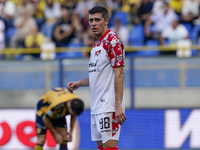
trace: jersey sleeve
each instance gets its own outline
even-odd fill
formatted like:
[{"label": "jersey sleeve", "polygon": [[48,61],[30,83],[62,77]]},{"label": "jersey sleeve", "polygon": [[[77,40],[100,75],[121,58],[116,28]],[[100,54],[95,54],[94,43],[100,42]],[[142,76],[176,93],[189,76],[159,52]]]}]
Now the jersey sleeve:
[{"label": "jersey sleeve", "polygon": [[49,108],[51,109],[47,109],[47,112],[46,110],[45,115],[49,117],[49,118],[53,118],[54,114],[53,108]]},{"label": "jersey sleeve", "polygon": [[110,59],[112,67],[114,68],[120,66],[124,66],[124,56],[125,52],[124,51],[124,47],[123,43],[118,37],[114,35],[114,37],[113,35],[110,39],[110,42],[108,47],[108,51],[107,51],[109,59]]}]

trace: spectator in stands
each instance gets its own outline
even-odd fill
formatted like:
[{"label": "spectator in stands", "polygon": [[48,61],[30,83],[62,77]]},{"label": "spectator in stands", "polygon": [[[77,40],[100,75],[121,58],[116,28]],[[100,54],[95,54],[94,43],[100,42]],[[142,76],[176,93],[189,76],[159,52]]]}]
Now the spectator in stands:
[{"label": "spectator in stands", "polygon": [[18,6],[16,13],[15,22],[15,26],[16,30],[14,34],[11,38],[9,42],[10,47],[13,48],[20,47],[24,47],[24,40],[27,34],[29,34],[35,27],[36,29],[36,24],[35,20],[32,15],[33,15],[34,10],[34,6],[33,4],[28,2],[28,0],[23,0],[20,2],[22,2],[20,6]]},{"label": "spectator in stands", "polygon": [[52,39],[53,35],[53,30],[55,26],[57,21],[61,18],[62,14],[62,12],[61,7],[59,2],[53,2],[53,0],[46,0],[46,6],[44,10],[45,21],[41,27],[41,31],[47,38]]},{"label": "spectator in stands", "polygon": [[1,0],[0,3],[1,1],[0,6],[0,14],[1,18],[5,21],[6,25],[6,29],[7,28],[13,27],[13,21],[16,10],[16,6],[15,5],[12,1],[8,0]]},{"label": "spectator in stands", "polygon": [[200,29],[198,32],[198,44],[200,44]]},{"label": "spectator in stands", "polygon": [[[167,40],[170,46],[176,46],[177,42],[183,39],[187,39],[189,38],[189,34],[185,26],[179,23],[178,17],[176,20],[175,18],[171,25],[164,29],[161,34],[161,38],[160,41],[161,41],[161,45],[164,45],[166,40]],[[170,51],[166,52],[161,52],[161,54],[175,54],[175,52],[171,52]]]},{"label": "spectator in stands", "polygon": [[[173,9],[170,8],[168,3],[166,2],[164,2],[160,10],[158,12],[158,10],[154,12],[153,13],[145,23],[144,30],[145,35],[145,39],[144,43],[146,44],[146,42],[148,39],[152,39],[159,40],[160,36],[160,33],[167,27],[173,23],[174,18],[177,18],[177,16]],[[152,31],[150,30],[150,26],[151,28],[154,23]]]},{"label": "spectator in stands", "polygon": [[70,16],[68,8],[63,6],[62,9],[62,18],[55,27],[53,34],[53,40],[56,44],[57,47],[59,47],[63,46],[64,43],[65,47],[71,40],[74,36],[74,30]]},{"label": "spectator in stands", "polygon": [[67,0],[63,1],[61,5],[64,6],[68,7],[69,9],[70,15],[72,15],[74,11],[74,10],[79,2],[78,0]]},{"label": "spectator in stands", "polygon": [[83,34],[84,30],[83,32],[85,26],[84,25],[81,20],[80,16],[78,14],[74,13],[72,16],[72,23],[74,30],[74,39],[73,37],[74,41],[75,41],[81,45],[82,43],[82,38]]},{"label": "spectator in stands", "polygon": [[78,2],[78,5],[77,3],[76,7],[74,11],[74,13],[76,13],[81,17],[79,18],[83,18],[85,13],[84,14],[85,10],[88,10],[95,6],[95,2],[92,0],[84,0],[80,2]]},{"label": "spectator in stands", "polygon": [[81,21],[81,23],[83,27],[83,32],[87,31],[89,27],[89,16],[88,18],[89,14],[87,9],[86,11],[85,9],[84,14],[80,21]]},{"label": "spectator in stands", "polygon": [[137,3],[141,0],[116,0],[118,1],[114,3],[118,3],[118,10],[123,11],[128,13],[132,10],[131,9],[132,4]]},{"label": "spectator in stands", "polygon": [[115,18],[115,22],[113,27],[110,28],[111,30],[112,31],[118,35],[119,37],[123,42],[125,46],[128,46],[128,40],[129,34],[129,30],[127,26],[123,26],[121,23],[120,18]]},{"label": "spectator in stands", "polygon": [[[113,6],[112,6],[114,10],[115,11],[121,10],[119,9],[121,8],[123,4],[122,5],[122,0],[113,0]],[[136,1],[138,0],[133,0],[133,2]]]},{"label": "spectator in stands", "polygon": [[163,7],[163,3],[164,5],[165,0],[155,0],[153,4],[153,10],[152,8],[153,13],[157,11],[160,11]]},{"label": "spectator in stands", "polygon": [[88,31],[84,33],[83,38],[83,45],[87,47],[92,47],[95,42],[96,38],[93,36],[89,30],[88,28]]},{"label": "spectator in stands", "polygon": [[169,4],[172,9],[176,12],[179,17],[181,17],[182,5],[183,7],[184,0],[170,0],[170,3]]},{"label": "spectator in stands", "polygon": [[146,20],[148,19],[151,14],[153,6],[153,0],[141,0],[139,4],[139,7],[137,11],[137,14],[139,18],[140,22],[142,22],[143,26],[144,25]]},{"label": "spectator in stands", "polygon": [[44,0],[34,0],[35,9],[34,16],[34,17],[39,28],[40,29],[44,21],[44,11],[46,3],[46,1]]},{"label": "spectator in stands", "polygon": [[30,48],[39,48],[45,41],[45,36],[41,33],[40,33],[38,28],[36,25],[36,29],[35,27],[32,32],[28,34],[25,38],[25,47]]},{"label": "spectator in stands", "polygon": [[193,27],[193,20],[198,18],[199,12],[199,0],[185,0],[183,4],[182,11],[182,22],[186,23],[190,23]]},{"label": "spectator in stands", "polygon": [[138,8],[140,7],[141,1],[140,0],[136,0],[134,1],[130,1],[130,11],[128,12],[129,14],[129,22],[132,24],[139,24],[140,22],[140,20],[138,16]]},{"label": "spectator in stands", "polygon": [[91,31],[91,29],[89,27],[89,15],[88,10],[85,10],[84,13],[83,17],[81,19],[80,16],[76,13],[74,13],[73,16],[73,24],[75,31],[75,36],[80,43],[85,47],[88,47],[93,46],[95,39],[95,37]]},{"label": "spectator in stands", "polygon": [[[4,49],[5,47],[5,35],[4,37],[5,31],[5,24],[3,20],[1,18],[0,20],[0,50]],[[1,55],[0,54],[0,56],[1,56]]]},{"label": "spectator in stands", "polygon": [[[107,0],[95,0],[96,3],[94,4],[97,6],[102,6],[106,7],[108,11],[108,15],[111,21],[112,18],[113,20],[113,14],[116,12],[114,11],[118,11],[114,9],[117,9],[115,7],[115,3],[113,3],[117,1]],[[108,27],[110,27],[110,23],[109,21]],[[88,14],[86,15],[89,16]],[[87,12],[88,13],[88,9]]]},{"label": "spectator in stands", "polygon": [[112,0],[95,0],[96,4],[94,5],[98,5],[106,7],[111,7],[112,8],[114,4]]},{"label": "spectator in stands", "polygon": [[35,5],[28,0],[23,0],[19,1],[21,2],[19,6],[17,6],[17,9],[15,13],[15,18],[22,17],[26,12],[28,16],[33,16],[33,15],[35,11]]}]

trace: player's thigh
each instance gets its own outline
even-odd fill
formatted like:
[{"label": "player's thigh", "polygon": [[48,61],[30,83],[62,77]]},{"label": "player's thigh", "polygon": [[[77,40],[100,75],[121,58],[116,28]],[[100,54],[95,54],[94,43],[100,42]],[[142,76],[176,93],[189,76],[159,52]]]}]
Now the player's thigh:
[{"label": "player's thigh", "polygon": [[[93,115],[92,113],[91,118],[91,140],[94,141],[101,141],[102,140],[101,137],[100,131],[97,124],[98,124],[99,118],[98,120],[98,115]],[[102,146],[100,145],[99,145],[97,146]]]},{"label": "player's thigh", "polygon": [[56,132],[60,134],[63,138],[63,141],[67,141],[67,129],[56,129]]},{"label": "player's thigh", "polygon": [[67,138],[67,126],[66,119],[64,118],[59,118],[61,119],[56,119],[52,121],[52,123],[54,127],[59,134],[61,134],[61,135],[65,141]]}]

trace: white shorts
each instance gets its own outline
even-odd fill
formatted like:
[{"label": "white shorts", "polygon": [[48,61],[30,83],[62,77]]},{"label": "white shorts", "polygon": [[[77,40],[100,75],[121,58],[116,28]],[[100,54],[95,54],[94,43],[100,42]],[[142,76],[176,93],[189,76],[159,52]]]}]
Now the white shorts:
[{"label": "white shorts", "polygon": [[113,112],[107,112],[109,113],[105,113],[99,114],[91,115],[91,135],[92,141],[102,141],[102,143],[106,143],[109,140],[119,140],[121,125],[119,124],[118,123],[115,118],[115,113]]}]

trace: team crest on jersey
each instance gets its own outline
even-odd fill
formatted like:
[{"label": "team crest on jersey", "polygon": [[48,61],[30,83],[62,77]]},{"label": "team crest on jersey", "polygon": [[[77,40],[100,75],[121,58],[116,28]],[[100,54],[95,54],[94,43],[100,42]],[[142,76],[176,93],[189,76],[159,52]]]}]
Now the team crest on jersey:
[{"label": "team crest on jersey", "polygon": [[101,52],[101,50],[99,50],[95,52],[95,56],[98,56]]}]

